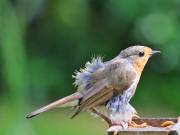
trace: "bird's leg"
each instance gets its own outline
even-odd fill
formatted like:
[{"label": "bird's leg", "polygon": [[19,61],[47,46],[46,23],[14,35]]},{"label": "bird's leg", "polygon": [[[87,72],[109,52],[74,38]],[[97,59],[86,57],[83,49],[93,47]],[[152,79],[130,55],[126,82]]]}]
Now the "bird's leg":
[{"label": "bird's leg", "polygon": [[91,111],[100,117],[105,121],[108,123],[109,127],[113,126],[112,125],[112,123],[110,119],[105,115],[100,112],[94,108],[91,108]]}]

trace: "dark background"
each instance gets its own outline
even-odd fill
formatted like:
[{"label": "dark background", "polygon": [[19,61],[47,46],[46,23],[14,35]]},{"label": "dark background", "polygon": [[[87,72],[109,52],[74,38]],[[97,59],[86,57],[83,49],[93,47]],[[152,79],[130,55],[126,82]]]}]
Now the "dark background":
[{"label": "dark background", "polygon": [[148,46],[161,51],[161,55],[154,56],[148,63],[145,69],[135,95],[131,102],[138,112],[140,116],[152,117],[176,117],[180,112],[180,104],[179,100],[180,96],[180,59],[180,4],[180,0],[154,0],[150,1],[140,0],[64,0],[0,0],[0,134],[5,135],[22,135],[79,134],[84,134],[88,135],[95,134],[106,134],[106,124],[100,120],[89,115],[89,113],[83,113],[73,120],[70,120],[67,115],[69,111],[65,109],[60,109],[53,110],[31,120],[25,119],[25,114],[31,110],[74,92],[76,88],[71,84],[73,83],[72,74],[93,57],[102,56],[104,61],[109,60],[116,56],[121,50],[129,46],[138,44]]}]

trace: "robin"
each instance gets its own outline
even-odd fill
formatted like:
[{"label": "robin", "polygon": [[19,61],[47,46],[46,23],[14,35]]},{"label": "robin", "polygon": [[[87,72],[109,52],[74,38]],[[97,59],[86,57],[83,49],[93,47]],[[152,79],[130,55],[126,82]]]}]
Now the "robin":
[{"label": "robin", "polygon": [[[115,125],[120,125],[125,128],[129,126],[127,125],[136,126],[132,121],[132,117],[137,114],[136,110],[131,106],[129,102],[134,95],[143,70],[147,62],[151,56],[157,53],[160,53],[160,51],[155,51],[148,47],[144,46],[136,45],[138,46],[132,46],[125,49],[120,52],[118,56],[107,62],[103,62],[101,58],[93,58],[91,62],[87,62],[84,69],[82,69],[78,72],[76,72],[74,76],[75,80],[74,84],[77,86],[77,91],[73,94],[58,100],[48,105],[34,111],[30,113],[25,117],[31,118],[41,113],[57,107],[66,106],[72,106],[75,111],[71,118],[72,118],[79,114],[80,112],[89,110],[96,114],[105,120],[110,126]],[[107,109],[108,115],[99,112],[97,109],[98,106],[105,106]]]}]

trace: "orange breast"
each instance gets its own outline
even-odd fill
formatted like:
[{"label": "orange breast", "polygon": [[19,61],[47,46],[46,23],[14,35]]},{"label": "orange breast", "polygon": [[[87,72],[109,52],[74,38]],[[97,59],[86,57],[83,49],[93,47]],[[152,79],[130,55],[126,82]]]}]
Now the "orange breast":
[{"label": "orange breast", "polygon": [[139,59],[135,60],[133,64],[136,71],[140,76],[142,72],[146,63],[147,63],[147,61],[144,57],[143,59]]}]

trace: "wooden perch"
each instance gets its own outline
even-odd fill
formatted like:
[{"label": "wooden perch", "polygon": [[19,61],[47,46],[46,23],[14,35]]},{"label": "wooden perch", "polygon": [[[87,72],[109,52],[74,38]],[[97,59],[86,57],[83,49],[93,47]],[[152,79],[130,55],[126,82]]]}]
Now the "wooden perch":
[{"label": "wooden perch", "polygon": [[[148,127],[142,128],[132,128],[124,129],[120,129],[117,134],[120,135],[180,135],[180,118],[142,118],[138,119],[134,119],[132,120],[138,124],[147,123]],[[108,134],[108,135],[112,135],[117,131],[112,130],[115,128],[111,127],[107,130]],[[168,123],[175,123],[175,124],[169,127],[168,126]],[[164,123],[164,126],[167,126],[167,127],[162,127],[163,125]]]}]

